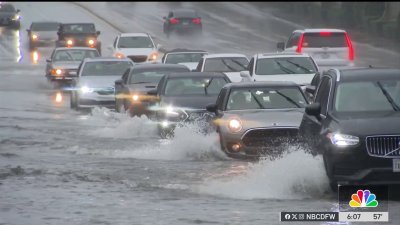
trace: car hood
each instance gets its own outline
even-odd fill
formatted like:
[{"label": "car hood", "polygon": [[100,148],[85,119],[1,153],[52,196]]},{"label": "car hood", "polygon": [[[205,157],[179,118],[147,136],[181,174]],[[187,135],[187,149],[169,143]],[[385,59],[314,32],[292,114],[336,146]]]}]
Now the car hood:
[{"label": "car hood", "polygon": [[32,34],[34,34],[38,35],[38,39],[41,40],[48,40],[48,39],[52,40],[56,40],[58,37],[57,32],[55,31],[32,31]]},{"label": "car hood", "polygon": [[54,68],[67,69],[77,69],[79,66],[81,62],[82,61],[58,61],[60,62],[56,62],[52,63],[52,67]]},{"label": "car hood", "polygon": [[240,82],[242,81],[242,77],[240,76],[240,72],[224,72],[224,74],[226,74],[232,82]]},{"label": "car hood", "polygon": [[340,132],[346,134],[358,136],[362,137],[372,135],[394,135],[392,134],[400,135],[400,112],[385,112],[387,113],[382,113],[350,115],[349,114],[345,115],[333,115],[336,119],[336,123],[337,127],[333,126],[334,131]]},{"label": "car hood", "polygon": [[138,93],[147,94],[148,91],[156,88],[158,84],[159,83],[141,83],[137,84],[129,84],[128,86],[130,93]]},{"label": "car hood", "polygon": [[226,121],[230,118],[239,118],[242,122],[243,127],[247,129],[249,128],[268,127],[299,127],[304,113],[304,108],[298,108],[294,109],[268,109],[246,110],[234,110],[225,112],[221,120]]},{"label": "car hood", "polygon": [[206,106],[211,103],[215,103],[217,98],[217,95],[212,95],[210,96],[173,96],[169,97],[163,96],[161,102],[161,106],[168,106],[170,105],[174,107],[189,108],[191,109],[206,110]]},{"label": "car hood", "polygon": [[109,76],[83,76],[79,77],[79,81],[78,82],[80,86],[87,86],[93,88],[110,87],[114,87],[115,81],[121,78],[121,75],[111,75]]},{"label": "car hood", "polygon": [[17,14],[14,12],[0,12],[0,17],[11,17]]},{"label": "car hood", "polygon": [[116,52],[119,52],[125,55],[125,56],[136,55],[147,55],[147,56],[151,54],[152,52],[156,52],[157,51],[153,48],[124,48],[120,49],[117,49]]},{"label": "car hood", "polygon": [[193,70],[197,68],[198,63],[196,62],[181,62],[183,63],[179,63],[177,64],[183,65],[187,67],[191,70]]},{"label": "car hood", "polygon": [[300,85],[305,84],[310,84],[315,74],[280,74],[278,75],[253,75],[253,77],[252,78],[256,80],[254,81],[292,81]]}]

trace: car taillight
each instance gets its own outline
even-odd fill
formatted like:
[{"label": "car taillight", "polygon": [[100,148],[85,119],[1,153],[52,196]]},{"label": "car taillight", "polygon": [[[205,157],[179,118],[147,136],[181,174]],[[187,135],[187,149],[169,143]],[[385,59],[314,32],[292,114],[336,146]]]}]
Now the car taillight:
[{"label": "car taillight", "polygon": [[178,24],[180,21],[179,20],[175,18],[171,18],[170,21],[171,24]]},{"label": "car taillight", "polygon": [[331,34],[331,32],[327,31],[321,31],[320,34],[320,36],[330,36]]},{"label": "car taillight", "polygon": [[201,19],[199,18],[195,18],[191,21],[195,24],[201,24]]},{"label": "car taillight", "polygon": [[302,51],[302,47],[304,39],[304,33],[300,35],[302,36],[300,37],[296,51],[296,52],[301,53]]},{"label": "car taillight", "polygon": [[352,42],[350,38],[346,32],[345,34],[347,45],[349,49],[349,56],[348,54],[349,60],[354,60],[354,49],[352,45]]}]

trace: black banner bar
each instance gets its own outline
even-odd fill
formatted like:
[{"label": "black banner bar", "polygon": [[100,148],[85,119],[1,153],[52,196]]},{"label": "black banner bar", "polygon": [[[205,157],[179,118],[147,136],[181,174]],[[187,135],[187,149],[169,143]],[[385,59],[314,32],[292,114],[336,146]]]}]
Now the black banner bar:
[{"label": "black banner bar", "polygon": [[337,212],[281,212],[280,215],[280,221],[284,222],[301,221],[314,221],[335,222],[339,222],[339,213]]}]

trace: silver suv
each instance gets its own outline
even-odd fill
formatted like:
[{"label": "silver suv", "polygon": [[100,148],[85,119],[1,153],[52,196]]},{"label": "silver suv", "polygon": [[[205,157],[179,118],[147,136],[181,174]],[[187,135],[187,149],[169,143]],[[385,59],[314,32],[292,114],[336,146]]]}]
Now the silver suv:
[{"label": "silver suv", "polygon": [[290,52],[307,53],[314,59],[319,66],[354,66],[354,50],[351,39],[345,30],[333,29],[305,29],[303,30],[295,30],[289,38],[286,44],[283,42],[277,44],[277,48],[286,52]]}]

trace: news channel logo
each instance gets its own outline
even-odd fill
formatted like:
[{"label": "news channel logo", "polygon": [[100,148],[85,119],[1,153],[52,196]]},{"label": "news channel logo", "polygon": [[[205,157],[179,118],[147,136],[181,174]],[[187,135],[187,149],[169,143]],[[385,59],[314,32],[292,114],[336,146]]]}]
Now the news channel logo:
[{"label": "news channel logo", "polygon": [[340,185],[338,194],[339,206],[339,211],[344,212],[352,211],[359,212],[369,212],[378,211],[383,212],[388,211],[388,186],[382,185]]},{"label": "news channel logo", "polygon": [[353,194],[352,193],[351,199],[349,203],[349,206],[353,208],[362,207],[377,207],[379,203],[378,202],[376,199],[376,195],[370,192],[372,191],[369,190],[358,190],[357,193]]}]

